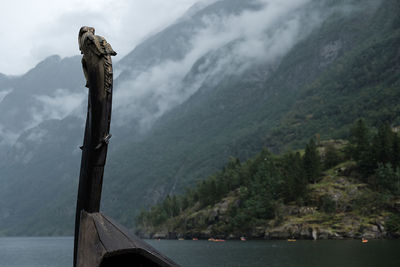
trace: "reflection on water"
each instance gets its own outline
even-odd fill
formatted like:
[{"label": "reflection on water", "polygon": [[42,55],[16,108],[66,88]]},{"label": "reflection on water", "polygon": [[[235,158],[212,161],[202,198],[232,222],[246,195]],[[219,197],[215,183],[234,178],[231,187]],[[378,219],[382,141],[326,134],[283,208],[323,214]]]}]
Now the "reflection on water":
[{"label": "reflection on water", "polygon": [[[370,241],[364,244],[359,240],[337,241],[299,241],[295,242],[277,241],[248,241],[244,242],[238,241],[217,242],[199,241],[185,241],[147,240],[150,244],[183,266],[263,266],[363,266],[400,266],[400,241],[384,240]],[[72,267],[72,256],[73,238],[69,237],[61,238],[0,238],[0,267]]]}]

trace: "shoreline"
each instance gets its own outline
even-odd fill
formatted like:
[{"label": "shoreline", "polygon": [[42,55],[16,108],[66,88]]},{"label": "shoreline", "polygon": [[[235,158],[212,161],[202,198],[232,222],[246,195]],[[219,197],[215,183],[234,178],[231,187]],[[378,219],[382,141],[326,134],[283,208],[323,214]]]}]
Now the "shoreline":
[{"label": "shoreline", "polygon": [[304,233],[300,234],[296,234],[287,232],[269,232],[268,235],[260,236],[249,235],[245,234],[241,235],[225,234],[210,235],[198,234],[165,233],[161,232],[151,234],[137,233],[135,234],[142,239],[159,240],[208,240],[212,239],[219,240],[235,240],[239,241],[262,240],[308,240],[312,241],[325,240],[360,240],[364,239],[369,240],[399,240],[400,236],[378,231],[376,232],[369,232],[353,234],[351,233],[343,233],[339,234],[334,232],[311,230],[308,234]]}]

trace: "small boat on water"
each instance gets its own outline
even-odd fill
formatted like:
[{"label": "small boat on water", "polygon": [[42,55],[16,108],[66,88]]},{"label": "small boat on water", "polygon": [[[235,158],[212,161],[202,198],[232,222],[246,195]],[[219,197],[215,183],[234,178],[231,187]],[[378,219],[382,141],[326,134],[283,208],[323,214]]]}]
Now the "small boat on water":
[{"label": "small boat on water", "polygon": [[362,239],[362,243],[367,243],[369,241],[367,239],[363,238]]},{"label": "small boat on water", "polygon": [[289,239],[286,241],[291,242],[296,242],[298,240],[294,239]]},{"label": "small boat on water", "polygon": [[198,241],[198,238],[194,238],[191,240],[195,241]]},{"label": "small boat on water", "polygon": [[246,241],[246,238],[242,236],[243,237],[240,237],[241,242],[242,241]]}]

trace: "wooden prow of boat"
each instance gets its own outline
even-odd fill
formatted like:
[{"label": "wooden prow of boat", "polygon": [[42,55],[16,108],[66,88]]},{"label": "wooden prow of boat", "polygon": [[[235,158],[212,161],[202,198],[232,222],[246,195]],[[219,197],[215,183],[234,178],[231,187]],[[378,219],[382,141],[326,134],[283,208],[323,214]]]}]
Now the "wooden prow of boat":
[{"label": "wooden prow of boat", "polygon": [[176,264],[161,254],[153,248],[132,234],[122,226],[119,225],[111,219],[100,213],[88,213],[84,211],[81,214],[80,232],[78,243],[77,266],[96,266],[105,267],[126,266],[126,263],[132,263],[128,266],[176,266]]},{"label": "wooden prow of boat", "polygon": [[86,85],[89,89],[88,107],[84,138],[82,149],[82,156],[76,212],[73,267],[139,266],[143,267],[148,266],[179,266],[131,233],[127,230],[99,212],[103,177],[109,139],[111,138],[110,129],[113,82],[113,76],[111,56],[117,55],[103,37],[95,35],[95,29],[91,27],[81,27],[79,34],[79,47],[83,55],[82,62],[83,71],[86,79]]}]

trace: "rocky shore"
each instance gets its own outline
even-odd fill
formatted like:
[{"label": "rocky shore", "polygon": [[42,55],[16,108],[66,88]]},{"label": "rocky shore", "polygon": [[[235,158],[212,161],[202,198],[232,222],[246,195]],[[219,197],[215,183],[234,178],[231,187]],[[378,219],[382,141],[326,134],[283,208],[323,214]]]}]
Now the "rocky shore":
[{"label": "rocky shore", "polygon": [[377,221],[373,224],[362,225],[356,218],[342,218],[347,227],[338,226],[336,227],[327,227],[322,224],[310,223],[302,223],[288,222],[275,227],[265,227],[259,226],[254,228],[253,231],[245,233],[213,233],[211,227],[208,229],[197,231],[177,232],[169,231],[165,229],[154,232],[150,232],[138,231],[137,233],[140,237],[150,239],[177,239],[181,238],[188,239],[196,238],[203,239],[215,238],[231,240],[240,239],[243,235],[247,239],[283,240],[290,239],[317,240],[323,240],[332,239],[336,240],[345,239],[359,239],[363,238],[370,239],[387,239],[400,238],[400,232],[392,233],[386,232],[384,220]]},{"label": "rocky shore", "polygon": [[143,238],[158,239],[177,239],[181,238],[188,239],[196,238],[203,239],[215,238],[224,239],[239,239],[243,236],[247,239],[303,239],[307,240],[332,239],[387,239],[400,238],[400,229],[390,230],[387,226],[388,219],[395,214],[400,214],[400,199],[385,200],[384,205],[378,203],[377,195],[364,184],[350,177],[328,174],[319,183],[310,185],[310,193],[311,205],[306,206],[290,205],[280,205],[274,220],[265,221],[255,226],[251,229],[234,233],[226,231],[224,227],[232,222],[229,212],[230,207],[238,204],[238,197],[233,194],[215,205],[200,209],[195,208],[157,227],[151,226],[138,229],[136,233]]}]

